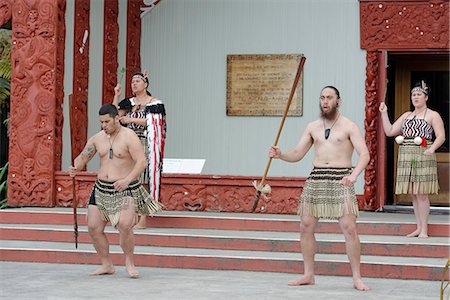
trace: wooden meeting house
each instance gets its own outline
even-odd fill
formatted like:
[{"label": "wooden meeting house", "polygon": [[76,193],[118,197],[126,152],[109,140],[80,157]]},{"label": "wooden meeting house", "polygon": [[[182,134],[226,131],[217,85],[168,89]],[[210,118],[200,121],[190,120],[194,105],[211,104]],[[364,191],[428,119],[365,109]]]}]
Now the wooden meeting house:
[{"label": "wooden meeting house", "polygon": [[[412,83],[424,77],[432,89],[428,106],[441,114],[444,120],[447,140],[437,153],[441,194],[431,197],[432,207],[449,208],[449,2],[440,0],[316,1],[211,1],[189,0],[180,1],[100,0],[0,0],[0,24],[12,23],[12,68],[9,143],[8,206],[66,207],[73,205],[72,181],[67,172],[73,154],[79,153],[89,137],[100,129],[97,112],[101,105],[112,101],[115,85],[119,80],[124,87],[124,96],[130,96],[130,79],[133,72],[148,70],[151,93],[166,105],[168,125],[165,156],[169,160],[201,159],[205,161],[202,172],[194,174],[181,168],[179,172],[164,172],[161,201],[167,210],[250,212],[255,195],[254,180],[260,181],[267,163],[269,146],[274,142],[295,70],[295,59],[304,54],[306,61],[294,101],[280,137],[279,145],[284,149],[294,147],[307,123],[319,117],[319,94],[322,87],[332,85],[339,88],[343,101],[340,111],[360,125],[370,152],[370,163],[355,185],[360,209],[374,211],[385,207],[398,208],[412,206],[408,198],[394,196],[397,146],[392,138],[386,138],[380,122],[379,103],[385,99],[389,107],[391,121],[411,107],[410,92]],[[261,200],[255,212],[295,215],[302,186],[312,167],[312,157],[310,153],[301,163],[289,164],[273,161],[266,181],[273,188],[268,201]],[[97,157],[75,180],[80,207],[85,207],[99,164]],[[263,72],[269,72],[284,62],[289,66],[276,71],[281,75],[268,81]],[[257,87],[238,85],[250,78]],[[239,67],[254,72],[240,77]]]}]

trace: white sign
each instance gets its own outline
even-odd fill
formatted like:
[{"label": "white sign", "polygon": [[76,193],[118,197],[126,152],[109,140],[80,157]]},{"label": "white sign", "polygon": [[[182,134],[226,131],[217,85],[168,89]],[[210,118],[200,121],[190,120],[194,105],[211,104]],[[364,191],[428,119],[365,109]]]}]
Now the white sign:
[{"label": "white sign", "polygon": [[169,159],[163,158],[163,173],[170,174],[200,174],[205,163],[205,159]]}]

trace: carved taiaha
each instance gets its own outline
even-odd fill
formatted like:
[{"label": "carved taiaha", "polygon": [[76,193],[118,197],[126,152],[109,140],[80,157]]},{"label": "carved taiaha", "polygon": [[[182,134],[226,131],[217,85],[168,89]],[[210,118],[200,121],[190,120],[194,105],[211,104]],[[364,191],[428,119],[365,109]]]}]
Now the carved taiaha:
[{"label": "carved taiaha", "polygon": [[[278,143],[278,141],[287,115],[296,89],[302,73],[304,64],[306,59],[303,55],[300,60],[300,61],[294,81],[285,109],[281,123],[274,143],[275,147]],[[272,159],[270,156],[264,174],[259,184],[253,183],[257,191],[251,212],[255,211],[259,201],[259,199],[264,190],[269,190],[270,192],[270,188],[267,184],[265,188],[264,185],[271,163]]]},{"label": "carved taiaha", "polygon": [[[69,122],[70,126],[71,148],[71,155],[72,167],[75,163],[76,154],[73,145],[75,145],[75,132],[74,134],[75,127],[74,122],[76,110],[74,106],[73,95],[69,95]],[[76,180],[75,175],[72,179],[72,194],[73,198],[72,202],[73,210],[74,233],[74,239],[76,249],[78,246],[78,232],[77,211],[77,207],[78,203],[76,195]]]}]

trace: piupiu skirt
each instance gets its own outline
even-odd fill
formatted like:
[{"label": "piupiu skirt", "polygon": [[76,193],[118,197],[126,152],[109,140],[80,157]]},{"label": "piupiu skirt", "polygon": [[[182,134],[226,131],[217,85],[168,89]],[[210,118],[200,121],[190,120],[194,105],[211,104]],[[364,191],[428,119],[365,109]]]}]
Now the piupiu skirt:
[{"label": "piupiu skirt", "polygon": [[338,219],[347,214],[359,215],[358,206],[354,189],[354,186],[345,186],[339,182],[343,179],[342,178],[351,174],[353,168],[317,168],[315,167],[306,181],[301,196],[298,211],[299,216],[312,216],[317,218]]},{"label": "piupiu skirt", "polygon": [[[95,204],[98,208],[104,221],[109,221],[115,227],[119,221],[120,213],[122,209],[127,207],[131,203],[135,208],[135,212],[141,215],[152,215],[161,209],[160,205],[152,199],[150,195],[138,180],[131,183],[126,190],[119,192],[114,188],[114,182],[109,182],[97,179],[92,192],[95,199]],[[91,201],[90,204],[94,204]]]},{"label": "piupiu skirt", "polygon": [[439,186],[437,172],[437,167],[436,154],[428,155],[424,155],[423,152],[431,146],[432,142],[427,140],[427,146],[416,145],[412,139],[405,139],[403,143],[399,145],[396,185],[395,194],[438,194]]}]

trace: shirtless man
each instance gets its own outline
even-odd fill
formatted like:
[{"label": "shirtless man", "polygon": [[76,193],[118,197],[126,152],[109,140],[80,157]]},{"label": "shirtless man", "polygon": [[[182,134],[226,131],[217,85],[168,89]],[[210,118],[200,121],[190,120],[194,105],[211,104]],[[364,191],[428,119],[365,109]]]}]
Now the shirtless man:
[{"label": "shirtless man", "polygon": [[135,268],[133,255],[134,249],[134,239],[133,230],[137,217],[137,213],[148,215],[160,210],[158,204],[152,201],[151,197],[137,179],[146,167],[146,160],[142,146],[138,137],[132,130],[120,125],[117,108],[111,104],[104,104],[98,112],[102,130],[90,138],[79,156],[74,160],[74,165],[69,168],[70,175],[75,176],[76,172],[83,169],[98,151],[100,158],[100,167],[94,187],[89,200],[88,209],[88,230],[101,261],[101,267],[90,275],[100,275],[113,274],[115,270],[109,254],[109,243],[104,232],[105,227],[108,221],[119,230],[121,247],[125,255],[126,270],[131,278],[139,278],[139,273]]},{"label": "shirtless man", "polygon": [[[317,120],[309,123],[296,147],[283,153],[278,146],[271,146],[269,153],[270,157],[281,159],[288,162],[299,162],[314,144],[315,151],[313,162],[314,168],[307,180],[301,196],[298,213],[301,217],[301,245],[304,261],[304,275],[296,280],[290,281],[288,285],[315,285],[314,270],[314,258],[316,250],[316,243],[314,231],[319,218],[338,219],[340,227],[345,237],[346,249],[352,270],[354,287],[358,290],[365,291],[370,288],[363,283],[360,272],[360,243],[356,228],[356,219],[358,215],[358,208],[353,185],[356,181],[358,176],[365,168],[369,161],[369,153],[358,126],[339,112],[339,105],[341,101],[339,92],[335,87],[327,86],[321,90],[320,101],[321,117]],[[356,166],[352,169],[352,156],[354,149],[358,154],[358,160]]]}]

